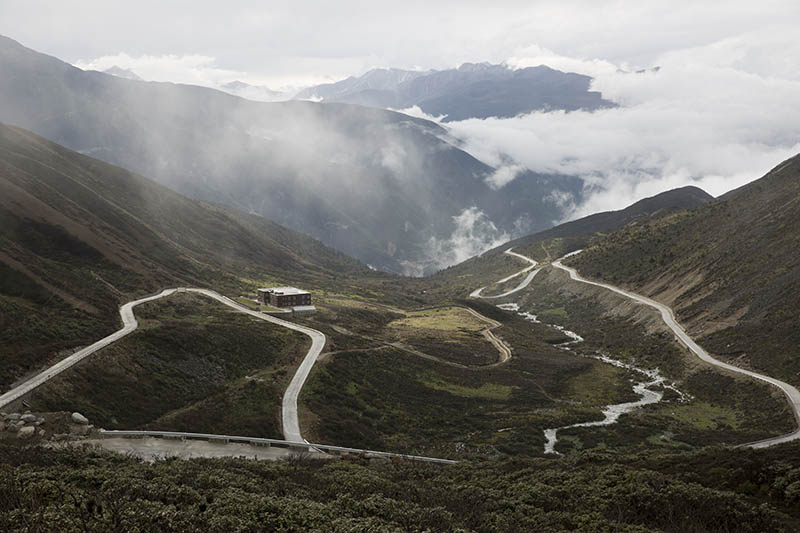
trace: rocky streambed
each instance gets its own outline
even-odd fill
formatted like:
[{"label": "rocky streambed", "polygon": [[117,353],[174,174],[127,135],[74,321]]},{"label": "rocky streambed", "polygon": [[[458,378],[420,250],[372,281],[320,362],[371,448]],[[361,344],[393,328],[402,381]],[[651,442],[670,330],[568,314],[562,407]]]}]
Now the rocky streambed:
[{"label": "rocky streambed", "polygon": [[[621,416],[644,406],[660,402],[663,398],[663,389],[670,389],[679,395],[682,400],[687,400],[686,395],[680,391],[661,374],[658,369],[644,369],[621,361],[604,354],[599,353],[589,356],[603,362],[620,368],[624,368],[642,375],[643,379],[633,385],[633,391],[640,397],[637,401],[606,405],[602,410],[603,420],[584,422],[544,430],[546,440],[544,448],[545,453],[558,453],[555,449],[558,432],[567,429],[581,427],[595,427],[606,426],[616,423]],[[535,314],[519,311],[519,305],[515,303],[507,303],[496,306],[501,309],[515,312],[527,320],[536,323],[544,324],[561,332],[571,340],[555,345],[563,350],[570,350],[572,345],[583,342],[583,338],[576,333],[568,330],[560,325],[542,323]]]}]

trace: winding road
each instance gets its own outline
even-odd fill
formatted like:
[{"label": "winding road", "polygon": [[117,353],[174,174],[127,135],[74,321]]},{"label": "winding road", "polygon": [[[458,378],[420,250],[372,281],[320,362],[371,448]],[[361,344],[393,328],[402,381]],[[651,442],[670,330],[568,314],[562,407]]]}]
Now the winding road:
[{"label": "winding road", "polygon": [[95,352],[119,340],[137,329],[138,323],[133,312],[133,308],[141,304],[174,294],[177,289],[166,289],[159,293],[130,302],[121,306],[119,311],[123,322],[123,327],[119,330],[87,347],[76,352],[0,396],[0,408],[1,408],[18,399],[55,376],[70,368]]},{"label": "winding road", "polygon": [[252,310],[235,301],[212,290],[196,288],[171,288],[150,296],[126,303],[120,307],[120,315],[124,324],[121,329],[66,358],[0,396],[0,409],[16,400],[101,349],[119,340],[136,330],[138,326],[133,310],[138,305],[172,295],[177,292],[190,292],[206,296],[238,311],[262,320],[303,333],[312,339],[312,344],[302,362],[298,368],[284,394],[282,404],[282,427],[284,436],[287,441],[298,442],[304,441],[300,431],[297,403],[300,391],[326,342],[326,336],[319,331]]},{"label": "winding road", "polygon": [[513,248],[508,248],[504,253],[518,258],[530,263],[531,265],[520,271],[496,282],[493,284],[502,284],[520,275],[530,272],[517,287],[499,295],[484,296],[480,293],[488,287],[482,287],[477,289],[470,293],[470,297],[474,298],[495,299],[506,297],[519,291],[525,288],[529,285],[541,268],[533,270],[538,265],[537,261],[525,256],[512,251]]},{"label": "winding road", "polygon": [[589,280],[579,275],[575,269],[562,264],[562,260],[582,252],[579,250],[566,255],[552,263],[553,267],[566,271],[573,280],[606,289],[653,308],[659,311],[665,324],[670,328],[681,342],[694,354],[703,361],[728,371],[745,375],[768,383],[780,389],[786,396],[793,410],[798,426],[795,431],[786,435],[766,439],[743,445],[747,447],[762,448],[782,443],[800,439],[800,391],[792,385],[771,377],[751,371],[717,360],[711,356],[690,337],[675,319],[672,309],[665,305],[646,297],[609,284]]}]

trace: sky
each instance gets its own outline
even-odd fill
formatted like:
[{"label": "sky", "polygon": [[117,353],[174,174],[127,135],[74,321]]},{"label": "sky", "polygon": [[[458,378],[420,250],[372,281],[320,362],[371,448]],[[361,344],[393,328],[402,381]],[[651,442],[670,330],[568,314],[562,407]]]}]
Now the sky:
[{"label": "sky", "polygon": [[160,1],[114,2],[91,0],[60,2],[0,0],[0,33],[84,68],[106,68],[114,64],[131,69],[146,79],[215,86],[236,79],[277,89],[291,89],[360,74],[372,68],[442,69],[468,62],[486,61],[520,67],[542,64],[594,76],[593,88],[621,107],[592,113],[538,113],[510,119],[489,119],[447,123],[452,132],[475,156],[501,167],[492,184],[502,187],[524,168],[542,172],[580,175],[587,181],[586,201],[560,197],[571,218],[599,210],[617,208],[674,186],[697,184],[716,196],[756,178],[800,150],[800,3],[795,0],[727,1],[485,1],[323,2]]}]

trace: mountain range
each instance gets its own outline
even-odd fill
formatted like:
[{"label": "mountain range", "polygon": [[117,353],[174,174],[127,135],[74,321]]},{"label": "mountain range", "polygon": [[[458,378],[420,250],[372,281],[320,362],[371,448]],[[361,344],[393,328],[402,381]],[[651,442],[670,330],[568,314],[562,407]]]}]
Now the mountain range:
[{"label": "mountain range", "polygon": [[373,69],[359,77],[351,77],[339,82],[310,87],[299,92],[295,98],[320,99],[324,102],[344,102],[382,108],[405,109],[416,106],[429,115],[442,117],[443,122],[464,120],[472,118],[511,117],[536,111],[569,111],[582,110],[589,111],[616,106],[613,102],[603,99],[601,93],[590,90],[591,78],[584,75],[559,71],[543,65],[518,69],[486,63],[464,63],[459,68],[436,71],[411,71],[395,69]]},{"label": "mountain range", "polygon": [[31,50],[10,39],[0,37],[0,120],[26,129],[72,149],[150,177],[188,196],[224,204],[267,218],[310,235],[381,270],[418,275],[466,259],[488,243],[546,228],[565,214],[551,194],[566,193],[579,199],[583,183],[577,178],[541,175],[524,170],[510,183],[496,190],[486,180],[497,171],[459,148],[441,125],[395,112],[347,104],[294,101],[274,103],[255,102],[197,86],[137,81],[76,68],[55,58]]}]

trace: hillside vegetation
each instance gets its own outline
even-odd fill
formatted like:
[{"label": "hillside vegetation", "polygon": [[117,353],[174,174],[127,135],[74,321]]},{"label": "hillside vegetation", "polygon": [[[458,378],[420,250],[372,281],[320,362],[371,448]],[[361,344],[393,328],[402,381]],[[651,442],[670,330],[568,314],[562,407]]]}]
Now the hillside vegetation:
[{"label": "hillside vegetation", "polygon": [[0,387],[4,388],[26,373],[37,368],[65,349],[94,342],[118,327],[118,304],[164,287],[184,285],[209,286],[226,292],[253,291],[257,285],[270,282],[300,283],[311,287],[328,286],[339,278],[370,273],[366,267],[312,239],[255,216],[186,198],[141,176],[76,153],[20,129],[0,124],[0,362]]},{"label": "hillside vegetation", "polygon": [[295,367],[305,354],[309,344],[305,335],[233,311],[213,300],[189,293],[181,293],[136,307],[140,328],[130,335],[95,354],[75,367],[40,386],[28,397],[31,408],[37,411],[79,411],[100,427],[107,429],[154,429],[281,438],[280,415],[281,398]]},{"label": "hillside vegetation", "polygon": [[167,460],[146,464],[124,456],[71,449],[23,449],[0,445],[0,528],[4,531],[190,531],[386,531],[498,532],[539,531],[699,532],[704,531],[755,532],[786,532],[796,530],[800,497],[800,448],[795,444],[758,452],[711,449],[688,453],[651,453],[612,457],[601,452],[585,453],[559,460],[527,459],[465,463],[449,466],[384,462],[318,461],[259,462],[240,459]]},{"label": "hillside vegetation", "polygon": [[[692,208],[710,201],[713,197],[696,187],[685,187],[664,192],[639,201],[624,209],[599,213],[561,224],[546,230],[507,242],[478,256],[440,271],[425,280],[431,293],[440,297],[463,297],[476,288],[488,285],[527,266],[520,260],[502,252],[512,248],[517,252],[545,263],[557,258],[566,253],[586,246],[590,241],[631,224],[659,218],[674,212]],[[514,287],[521,279],[515,278],[508,283]]]},{"label": "hillside vegetation", "polygon": [[798,311],[800,305],[800,155],[782,163],[762,178],[705,205],[648,222],[631,225],[601,240],[570,261],[583,275],[616,283],[649,295],[672,306],[680,319],[709,351],[736,364],[757,369],[800,386],[800,333]]}]

